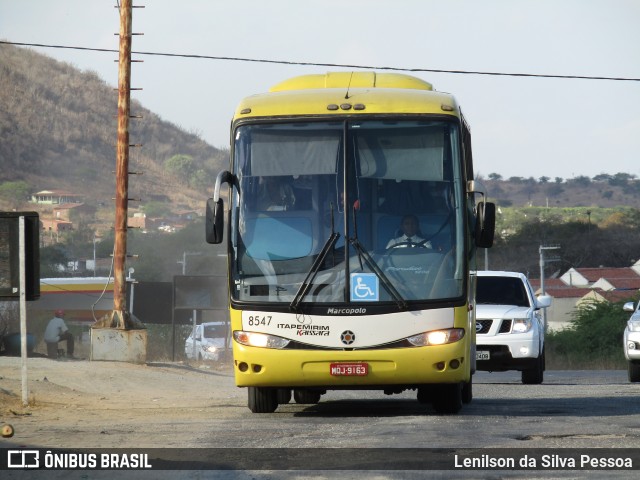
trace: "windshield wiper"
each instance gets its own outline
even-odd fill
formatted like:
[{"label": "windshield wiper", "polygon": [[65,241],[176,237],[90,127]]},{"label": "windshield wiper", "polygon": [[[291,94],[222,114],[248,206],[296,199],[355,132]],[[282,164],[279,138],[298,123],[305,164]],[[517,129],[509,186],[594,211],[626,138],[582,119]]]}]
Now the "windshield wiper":
[{"label": "windshield wiper", "polygon": [[356,209],[354,204],[353,213],[354,237],[349,239],[350,244],[353,246],[357,253],[361,268],[362,270],[362,260],[364,257],[364,260],[369,269],[374,272],[381,282],[386,291],[393,297],[400,310],[405,310],[409,307],[402,296],[393,285],[388,278],[372,258],[359,241],[358,236]]},{"label": "windshield wiper", "polygon": [[304,298],[307,294],[313,282],[329,251],[332,250],[340,235],[340,234],[334,231],[334,220],[333,205],[332,203],[330,208],[331,220],[331,234],[325,243],[322,249],[316,258],[305,278],[290,304],[290,309],[296,311]]}]

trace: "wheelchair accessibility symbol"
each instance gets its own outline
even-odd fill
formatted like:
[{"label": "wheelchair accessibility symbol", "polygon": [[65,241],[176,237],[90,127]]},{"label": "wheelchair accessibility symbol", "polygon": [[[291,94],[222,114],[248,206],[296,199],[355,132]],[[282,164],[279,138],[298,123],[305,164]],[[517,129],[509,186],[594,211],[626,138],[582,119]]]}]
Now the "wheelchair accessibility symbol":
[{"label": "wheelchair accessibility symbol", "polygon": [[351,276],[351,301],[379,301],[379,281],[377,276],[372,273],[353,273]]}]

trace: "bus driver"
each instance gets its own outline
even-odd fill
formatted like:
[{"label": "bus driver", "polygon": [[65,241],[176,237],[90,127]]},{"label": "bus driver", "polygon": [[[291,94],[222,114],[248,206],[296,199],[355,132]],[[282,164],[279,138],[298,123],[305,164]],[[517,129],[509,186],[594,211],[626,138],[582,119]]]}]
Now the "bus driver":
[{"label": "bus driver", "polygon": [[416,247],[433,248],[430,242],[425,240],[421,235],[419,227],[419,222],[417,216],[412,214],[404,215],[400,225],[401,235],[390,240],[385,249],[396,248]]}]

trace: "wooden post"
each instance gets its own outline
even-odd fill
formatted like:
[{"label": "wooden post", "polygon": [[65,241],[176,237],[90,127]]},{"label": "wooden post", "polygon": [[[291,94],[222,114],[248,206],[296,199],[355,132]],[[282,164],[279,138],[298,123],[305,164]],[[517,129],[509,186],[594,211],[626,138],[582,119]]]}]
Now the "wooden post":
[{"label": "wooden post", "polygon": [[116,174],[115,225],[114,270],[114,310],[112,316],[112,325],[123,330],[126,325],[126,284],[125,265],[127,246],[128,187],[130,95],[131,77],[132,4],[132,0],[121,0],[120,11],[119,52],[118,97],[118,118]]}]

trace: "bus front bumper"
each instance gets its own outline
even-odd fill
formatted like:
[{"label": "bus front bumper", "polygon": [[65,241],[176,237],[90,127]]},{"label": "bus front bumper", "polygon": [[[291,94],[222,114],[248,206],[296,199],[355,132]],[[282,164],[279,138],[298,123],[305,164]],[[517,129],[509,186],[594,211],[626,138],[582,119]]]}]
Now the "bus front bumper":
[{"label": "bus front bumper", "polygon": [[236,385],[242,387],[254,386],[263,387],[310,387],[334,389],[382,388],[392,386],[407,388],[427,384],[469,382],[470,378],[470,355],[466,341],[459,341],[452,344],[422,347],[369,350],[338,351],[330,350],[284,350],[250,347],[234,343],[234,369]]}]

